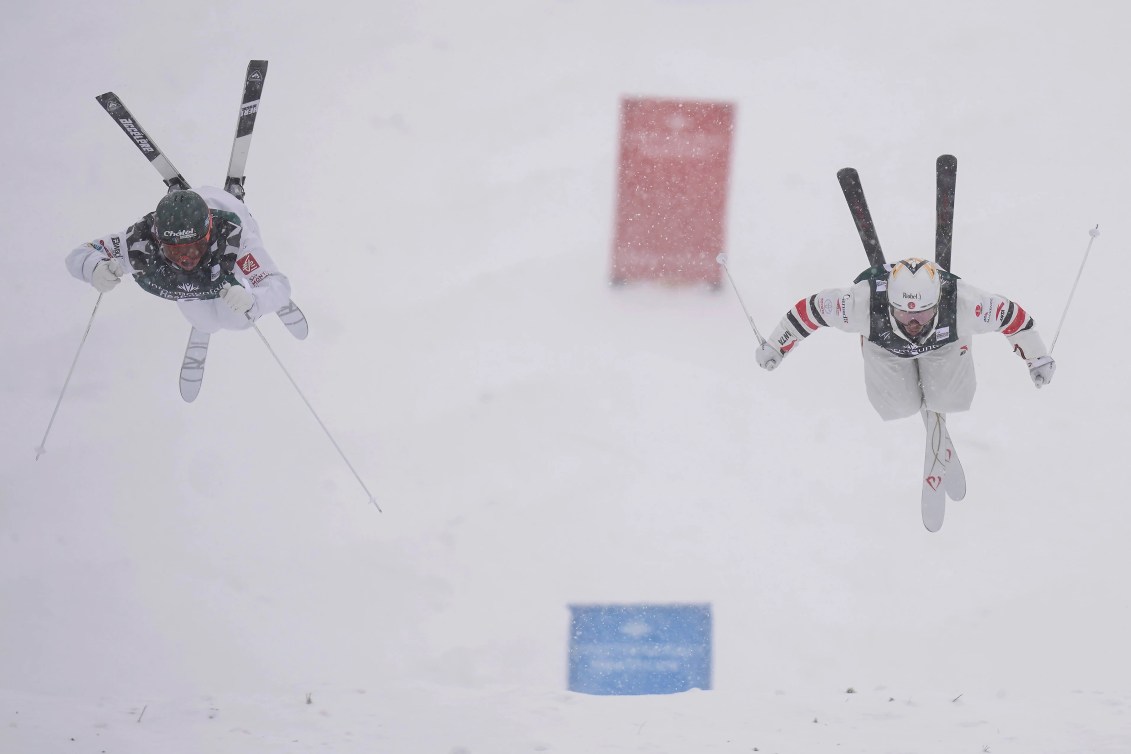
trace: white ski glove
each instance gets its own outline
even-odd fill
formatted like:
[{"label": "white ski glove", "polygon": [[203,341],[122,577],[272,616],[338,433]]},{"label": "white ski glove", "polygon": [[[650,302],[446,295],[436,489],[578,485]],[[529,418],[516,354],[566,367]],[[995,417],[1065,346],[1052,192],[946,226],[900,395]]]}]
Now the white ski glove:
[{"label": "white ski glove", "polygon": [[1050,383],[1053,377],[1057,365],[1051,356],[1046,355],[1034,359],[1027,362],[1031,378],[1033,382],[1038,389]]},{"label": "white ski glove", "polygon": [[783,357],[782,353],[768,342],[762,342],[756,352],[756,357],[758,365],[767,371],[771,371],[779,365]]},{"label": "white ski glove", "polygon": [[117,260],[111,259],[104,259],[97,263],[92,273],[91,284],[99,293],[107,293],[119,284],[123,271],[121,265]]},{"label": "white ski glove", "polygon": [[237,314],[246,314],[252,307],[254,303],[254,295],[248,290],[239,284],[235,286],[226,284],[220,298],[230,308]]}]

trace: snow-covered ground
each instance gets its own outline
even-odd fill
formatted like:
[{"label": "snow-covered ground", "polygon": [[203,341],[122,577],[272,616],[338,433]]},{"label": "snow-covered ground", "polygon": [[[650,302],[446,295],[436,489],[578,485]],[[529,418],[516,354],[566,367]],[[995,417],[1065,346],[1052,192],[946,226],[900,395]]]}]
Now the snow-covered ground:
[{"label": "snow-covered ground", "polygon": [[[19,754],[154,752],[626,753],[745,752],[1131,752],[1131,604],[1125,541],[1131,518],[1122,479],[1131,356],[1120,346],[1128,213],[1128,19],[1116,4],[813,2],[514,0],[288,4],[203,1],[171,7],[67,2],[9,8],[1,54],[9,116],[0,121],[6,292],[0,299],[0,752]],[[974,409],[949,421],[971,488],[934,536],[919,523],[920,420],[881,423],[865,400],[856,339],[823,331],[771,375],[755,367],[751,333],[731,291],[608,286],[619,103],[625,94],[727,100],[738,107],[727,234],[732,273],[764,332],[801,295],[850,282],[865,262],[834,174],[847,164],[859,168],[888,257],[932,253],[935,156],[959,156],[954,270],[979,286],[1020,300],[1052,340],[1093,225],[1102,227],[1056,348],[1057,380],[1039,392],[999,336],[976,340],[980,386]],[[192,182],[217,182],[225,169],[243,69],[250,57],[271,62],[248,172],[248,201],[313,328],[301,343],[270,319],[261,328],[384,509],[378,514],[254,332],[215,336],[201,398],[184,405],[175,382],[188,327],[174,308],[126,284],[104,298],[42,458],[33,459],[97,295],[67,275],[62,259],[75,244],[131,223],[161,198],[160,180],[93,100],[113,88]],[[570,603],[710,601],[715,618],[714,689],[667,696],[592,697],[565,690]]]}]

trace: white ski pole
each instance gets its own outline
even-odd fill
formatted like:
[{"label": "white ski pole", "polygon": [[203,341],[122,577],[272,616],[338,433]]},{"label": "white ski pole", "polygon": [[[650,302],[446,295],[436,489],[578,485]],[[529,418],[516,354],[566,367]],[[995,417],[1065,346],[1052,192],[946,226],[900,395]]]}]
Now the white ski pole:
[{"label": "white ski pole", "polygon": [[346,456],[333,436],[305,396],[268,341],[256,324],[252,321],[252,326],[300,397],[328,438],[357,481],[369,497],[369,501],[376,507],[379,512],[383,512],[377,501]]},{"label": "white ski pole", "polygon": [[1099,234],[1098,223],[1093,229],[1089,230],[1090,238],[1077,275],[1074,283],[1071,289],[1065,308],[1050,346],[1049,351],[1050,356],[1054,349],[1073,297],[1079,282],[1091,248],[1094,241]]},{"label": "white ski pole", "polygon": [[720,253],[716,258],[717,263],[722,266],[731,285],[753,331],[760,344],[767,343],[760,333],[747,308],[731,275],[727,266],[727,257],[726,253]]},{"label": "white ski pole", "polygon": [[46,452],[45,444],[70,381],[73,374],[83,347],[91,330],[95,315],[104,294],[99,293],[87,326],[84,332],[61,391],[40,444],[36,449],[36,460]]}]

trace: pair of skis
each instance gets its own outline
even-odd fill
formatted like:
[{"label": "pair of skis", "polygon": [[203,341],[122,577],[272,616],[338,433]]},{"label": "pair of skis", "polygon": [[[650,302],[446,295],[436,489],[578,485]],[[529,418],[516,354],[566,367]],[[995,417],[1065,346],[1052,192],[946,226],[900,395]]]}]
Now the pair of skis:
[{"label": "pair of skis", "polygon": [[[242,202],[245,195],[244,185],[246,163],[268,65],[267,60],[251,60],[247,67],[236,130],[233,141],[224,189]],[[156,144],[122,101],[114,92],[107,92],[95,98],[157,171],[170,191],[191,189],[190,184]],[[202,383],[210,336],[192,327],[180,372],[179,386],[182,399],[190,403],[197,397]],[[288,331],[298,339],[305,339],[310,331],[303,313],[293,301],[289,302],[276,312]]]},{"label": "pair of skis", "polygon": [[[945,270],[950,271],[952,251],[952,240],[957,161],[953,155],[940,155],[936,161],[936,239],[935,262]],[[887,263],[869,210],[857,170],[853,168],[845,168],[837,172],[837,176],[865,251],[870,267],[882,267]]]},{"label": "pair of skis", "polygon": [[[937,412],[924,410],[922,414],[926,432],[921,500],[921,512],[924,525],[932,533],[942,528],[946,499],[962,500],[966,493],[966,483],[964,471],[946,427],[946,415]],[[953,155],[940,155],[936,162],[936,237],[935,262],[948,272],[951,267],[953,224],[957,161]],[[870,268],[883,268],[887,263],[865,197],[858,173],[855,168],[845,168],[837,172],[837,176],[865,251]]]}]

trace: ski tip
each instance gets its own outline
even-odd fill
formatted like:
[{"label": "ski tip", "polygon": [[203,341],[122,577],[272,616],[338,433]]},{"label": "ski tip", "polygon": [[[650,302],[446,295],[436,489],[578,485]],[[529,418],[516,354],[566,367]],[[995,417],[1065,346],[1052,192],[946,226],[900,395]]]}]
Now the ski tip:
[{"label": "ski tip", "polygon": [[854,168],[848,166],[837,171],[837,178],[843,181],[847,178],[858,178],[858,171]]},{"label": "ski tip", "polygon": [[954,155],[948,154],[943,154],[938,157],[936,161],[936,167],[954,169],[957,163],[957,159]]}]

